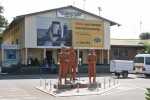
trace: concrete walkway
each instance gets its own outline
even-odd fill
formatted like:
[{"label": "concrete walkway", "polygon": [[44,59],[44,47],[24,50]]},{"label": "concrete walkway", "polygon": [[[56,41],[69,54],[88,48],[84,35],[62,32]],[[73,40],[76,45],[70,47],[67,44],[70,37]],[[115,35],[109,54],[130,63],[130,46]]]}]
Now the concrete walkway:
[{"label": "concrete walkway", "polygon": [[[82,88],[66,89],[56,89],[54,88],[54,84],[58,84],[57,83],[57,81],[55,81],[55,83],[52,81],[54,80],[46,79],[41,79],[39,84],[40,85],[35,88],[45,93],[49,94],[53,96],[63,97],[70,96],[77,96],[92,95],[96,95],[104,93],[110,90],[119,86],[119,82],[118,79],[115,79],[111,77],[102,77],[98,79],[97,83],[94,88]],[[86,84],[88,84],[88,78],[86,77],[87,78],[82,78],[82,80],[81,81],[77,81],[77,83]]]}]

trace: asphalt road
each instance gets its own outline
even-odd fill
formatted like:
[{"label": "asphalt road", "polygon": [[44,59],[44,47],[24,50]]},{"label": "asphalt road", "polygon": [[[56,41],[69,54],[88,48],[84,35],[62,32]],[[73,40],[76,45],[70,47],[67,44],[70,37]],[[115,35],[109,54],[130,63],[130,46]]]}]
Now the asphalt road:
[{"label": "asphalt road", "polygon": [[[41,76],[4,76],[0,76],[0,100],[60,100],[58,99],[65,100],[101,100],[99,99],[104,100],[145,100],[145,96],[144,94],[146,90],[145,89],[149,87],[150,87],[150,78],[144,78],[139,75],[130,75],[128,79],[119,79],[119,82],[120,86],[109,91],[105,93],[98,95],[79,96],[65,97],[54,97],[48,94],[42,92],[36,89],[35,87],[39,85]],[[42,77],[47,79],[51,79],[53,83],[57,81],[55,78],[57,77],[54,75],[43,75]],[[112,75],[98,75],[100,76],[96,79],[101,80],[104,76],[108,77]],[[81,79],[86,79],[85,77],[81,77]]]}]

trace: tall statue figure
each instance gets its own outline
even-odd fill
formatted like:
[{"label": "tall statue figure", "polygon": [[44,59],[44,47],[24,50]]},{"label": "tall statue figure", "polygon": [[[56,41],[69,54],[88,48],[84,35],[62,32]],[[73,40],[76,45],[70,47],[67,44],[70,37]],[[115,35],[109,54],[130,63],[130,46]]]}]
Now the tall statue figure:
[{"label": "tall statue figure", "polygon": [[66,78],[69,77],[71,81],[71,76],[72,78],[71,74],[72,72],[70,62],[70,50],[71,49],[67,48],[65,50],[65,56],[66,70]]},{"label": "tall statue figure", "polygon": [[58,54],[59,56],[59,64],[60,62],[59,69],[59,84],[62,85],[62,80],[64,77],[65,81],[65,85],[67,82],[67,77],[71,78],[70,79],[70,83],[73,79],[74,82],[76,78],[76,72],[77,60],[75,50],[72,48],[62,48],[60,53]]},{"label": "tall statue figure", "polygon": [[[96,57],[95,50],[90,50],[90,51],[87,58],[88,68],[88,72],[89,82],[90,84],[93,83],[97,82],[96,81],[96,62],[97,58]],[[92,78],[93,78],[93,82],[92,83]]]},{"label": "tall statue figure", "polygon": [[72,48],[70,48],[70,49],[69,53],[70,51],[69,59],[70,60],[69,64],[71,68],[71,80],[75,81],[76,77],[76,72],[77,62],[76,53],[74,49]]},{"label": "tall statue figure", "polygon": [[62,82],[63,77],[64,78],[66,82],[66,63],[65,59],[66,57],[65,52],[65,48],[62,48],[60,53],[58,54],[59,64],[59,83],[61,86]]}]

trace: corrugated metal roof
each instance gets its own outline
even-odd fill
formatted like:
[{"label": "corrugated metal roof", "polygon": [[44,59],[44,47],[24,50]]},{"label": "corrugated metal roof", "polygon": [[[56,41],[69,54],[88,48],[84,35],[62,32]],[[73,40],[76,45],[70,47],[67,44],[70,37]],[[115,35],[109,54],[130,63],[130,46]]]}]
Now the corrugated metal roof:
[{"label": "corrugated metal roof", "polygon": [[97,15],[90,12],[88,12],[86,11],[71,5],[68,6],[62,7],[61,7],[48,10],[41,11],[27,14],[18,16],[15,18],[27,16],[34,15],[38,14],[43,13],[54,11],[56,10],[56,11],[61,9],[72,8],[82,12],[83,13],[88,14],[93,16],[104,20],[110,22],[111,25],[116,25],[120,26],[121,25],[113,21],[107,19],[103,17]]},{"label": "corrugated metal roof", "polygon": [[83,13],[91,15],[97,18],[102,19],[106,21],[110,22],[110,25],[116,25],[120,26],[121,25],[115,22],[102,17],[92,13],[86,11],[78,8],[71,5],[68,6],[62,7],[48,10],[41,11],[27,14],[22,15],[18,16],[17,15],[14,19],[3,32],[3,33],[9,29],[13,24],[17,23],[21,20],[25,18],[25,16],[30,16],[38,14],[43,13],[54,11],[56,10],[56,11],[60,9],[72,8],[80,11]]},{"label": "corrugated metal roof", "polygon": [[150,40],[146,40],[134,39],[111,39],[111,45],[118,46],[144,46],[144,43],[150,43]]},{"label": "corrugated metal roof", "polygon": [[38,14],[43,13],[54,11],[56,10],[56,11],[60,9],[72,8],[80,11],[83,13],[88,14],[97,18],[102,19],[106,21],[110,22],[110,25],[116,25],[120,26],[121,25],[115,22],[102,17],[92,13],[86,11],[79,8],[75,7],[71,5],[68,6],[62,7],[61,7],[53,9],[41,11],[27,14],[22,15],[18,16],[17,15],[14,19],[3,32],[4,34],[5,32],[5,31],[9,30],[9,28],[13,25],[17,23],[21,20],[25,18],[25,16],[30,16]]}]

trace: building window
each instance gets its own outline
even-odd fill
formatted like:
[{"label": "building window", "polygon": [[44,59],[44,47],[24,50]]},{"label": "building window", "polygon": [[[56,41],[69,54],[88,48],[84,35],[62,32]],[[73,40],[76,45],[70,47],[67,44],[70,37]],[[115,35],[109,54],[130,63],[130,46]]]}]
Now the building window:
[{"label": "building window", "polygon": [[119,52],[118,48],[113,48],[112,51],[112,55],[113,59],[118,59],[119,57]]},{"label": "building window", "polygon": [[12,60],[16,59],[16,50],[8,49],[10,50],[6,50],[6,59],[8,59]]},{"label": "building window", "polygon": [[118,57],[118,49],[116,48],[114,48],[113,53],[114,56]]},{"label": "building window", "polygon": [[146,65],[150,65],[150,57],[146,57]]},{"label": "building window", "polygon": [[120,57],[127,57],[128,55],[128,50],[125,48],[121,48],[119,54]]},{"label": "building window", "polygon": [[16,44],[19,44],[19,40],[17,38],[16,40]]},{"label": "building window", "polygon": [[121,48],[117,47],[119,48],[113,48],[112,51],[112,59],[119,59],[123,60],[128,59],[128,48],[123,48],[119,47]]}]

